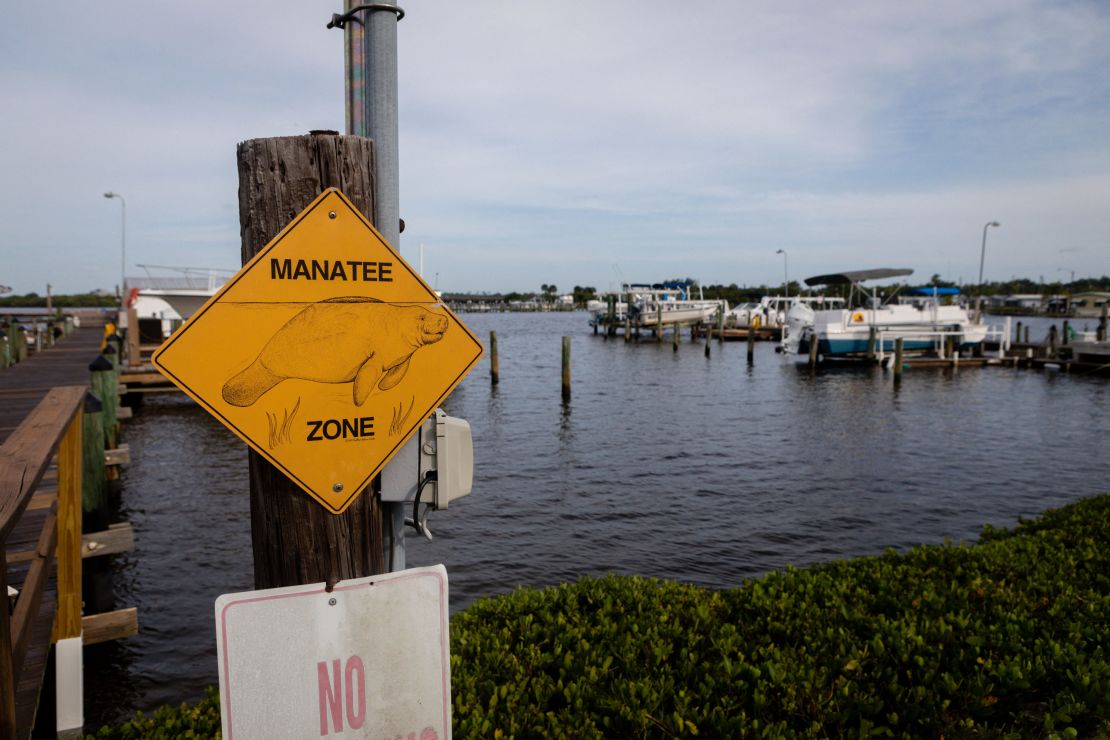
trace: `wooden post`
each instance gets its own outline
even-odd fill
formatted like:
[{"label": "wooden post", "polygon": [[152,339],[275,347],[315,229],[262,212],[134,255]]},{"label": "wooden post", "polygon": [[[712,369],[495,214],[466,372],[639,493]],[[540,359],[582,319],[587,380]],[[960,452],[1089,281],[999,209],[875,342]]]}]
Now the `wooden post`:
[{"label": "wooden post", "polygon": [[1020,343],[1021,341],[1023,321],[1017,321],[1016,324],[1015,339],[1015,343]]},{"label": "wooden post", "polygon": [[625,342],[629,342],[631,339],[631,322],[629,317],[626,313],[624,328],[624,338]]},{"label": "wooden post", "polygon": [[57,454],[58,466],[57,541],[56,549],[57,557],[56,569],[58,602],[52,639],[56,641],[80,636],[82,631],[81,524],[82,502],[82,440],[83,416],[82,407],[78,407],[77,412],[67,429],[60,443]]},{"label": "wooden post", "polygon": [[0,606],[0,740],[15,740],[18,736],[17,732],[15,703],[16,683],[12,655],[12,645],[11,622],[7,598],[7,568],[5,562],[5,567],[0,568],[0,592],[3,596],[3,602]]},{"label": "wooden post", "polygon": [[570,385],[571,381],[570,358],[571,347],[569,335],[562,338],[562,398],[564,402],[569,401],[571,396],[571,389]]},{"label": "wooden post", "polygon": [[496,331],[490,331],[490,370],[491,384],[496,386],[499,382],[499,365],[497,341]]},{"label": "wooden post", "polygon": [[606,332],[606,336],[614,336],[616,331],[616,310],[617,296],[610,294],[607,298],[607,309]]},{"label": "wooden post", "polygon": [[663,311],[661,302],[657,305],[656,318],[656,339],[658,343],[662,343],[663,327],[663,320],[662,315]]},{"label": "wooden post", "polygon": [[818,344],[816,336],[811,334],[809,341],[809,367],[812,371],[816,368],[818,360]]},{"label": "wooden post", "polygon": [[749,365],[754,364],[755,331],[751,325],[749,324],[747,331],[747,361]]},{"label": "wooden post", "polygon": [[680,324],[676,321],[673,325],[673,351],[677,352],[679,348],[680,336]]},{"label": "wooden post", "polygon": [[900,383],[902,377],[903,365],[904,339],[901,337],[896,337],[894,345],[894,379],[896,383]]},{"label": "wooden post", "polygon": [[83,454],[82,475],[82,500],[83,522],[82,528],[85,532],[106,530],[108,525],[107,501],[105,479],[105,450],[102,403],[96,395],[91,391],[86,394],[84,405],[82,443]]},{"label": "wooden post", "polygon": [[1063,327],[1061,339],[1061,345],[1066,347],[1069,343],[1070,323],[1066,318],[1063,322]]},{"label": "wooden post", "polygon": [[1048,356],[1053,358],[1056,357],[1058,333],[1057,326],[1054,324],[1050,326],[1049,335],[1049,339]]},{"label": "wooden post", "polygon": [[1103,304],[1096,334],[1097,341],[1107,341],[1108,319],[1108,311],[1110,311],[1110,301]]},{"label": "wooden post", "polygon": [[[116,411],[118,396],[118,382],[113,363],[108,354],[101,354],[87,367],[91,373],[90,387],[101,403],[102,426],[104,435],[104,441],[106,449],[113,449],[117,447],[116,423]],[[110,345],[104,349],[106,353],[112,349]]]},{"label": "wooden post", "polygon": [[1027,324],[1024,329],[1024,335],[1023,342],[1028,345],[1030,336],[1030,328]]},{"label": "wooden post", "polygon": [[132,305],[127,312],[128,327],[127,332],[127,344],[128,350],[127,355],[128,359],[127,363],[129,367],[135,368],[142,366],[141,347],[141,334],[139,326],[139,320],[136,308]]},{"label": "wooden post", "polygon": [[718,342],[723,344],[724,340],[724,331],[725,317],[724,304],[720,304],[718,308],[717,324],[718,334]]},{"label": "wooden post", "polygon": [[872,361],[876,358],[876,347],[877,331],[875,326],[869,327],[869,332],[867,344],[867,358]]},{"label": "wooden post", "polygon": [[[342,515],[333,515],[252,449],[249,454],[252,539],[256,588],[266,588],[320,582],[333,582],[384,572],[381,497],[367,488]],[[374,211],[372,142],[364,137],[321,135],[247,140],[237,147],[242,255],[244,265],[327,187],[337,186],[372,223]]]}]

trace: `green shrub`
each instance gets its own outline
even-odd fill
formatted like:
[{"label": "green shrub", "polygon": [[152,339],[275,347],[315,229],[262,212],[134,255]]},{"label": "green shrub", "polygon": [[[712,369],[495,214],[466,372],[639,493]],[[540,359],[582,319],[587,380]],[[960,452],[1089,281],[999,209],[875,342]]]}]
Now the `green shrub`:
[{"label": "green shrub", "polygon": [[[588,738],[593,737],[1069,737],[1110,736],[1110,666],[1104,641],[1110,625],[1110,494],[1052,511],[1007,531],[986,527],[977,546],[945,544],[773,573],[724,592],[639,577],[585,578],[575,583],[483,600],[453,617],[451,625],[454,734],[458,737]],[[219,730],[218,695],[212,690],[202,704],[140,715],[117,729],[102,729],[97,738],[214,737]]]},{"label": "green shrub", "polygon": [[155,740],[219,738],[221,731],[218,689],[209,687],[203,700],[194,705],[181,704],[177,707],[165,706],[157,708],[150,717],[139,711],[130,721],[114,727],[103,726],[96,735],[86,735],[86,740]]},{"label": "green shrub", "polygon": [[508,596],[479,602],[452,620],[452,680],[455,734],[461,737],[871,736],[940,737],[1091,735],[1110,730],[1110,668],[1105,643],[1110,616],[1110,497],[1102,495],[1050,513],[1009,532],[987,528],[979,546],[947,544],[775,573],[722,592],[642,578],[607,577],[541,590],[522,589]]}]

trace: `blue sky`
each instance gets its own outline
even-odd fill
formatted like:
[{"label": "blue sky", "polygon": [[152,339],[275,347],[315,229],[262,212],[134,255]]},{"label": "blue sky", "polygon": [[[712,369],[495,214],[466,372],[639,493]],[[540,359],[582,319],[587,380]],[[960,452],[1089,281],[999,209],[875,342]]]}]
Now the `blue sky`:
[{"label": "blue sky", "polygon": [[[402,254],[414,264],[423,243],[426,278],[446,291],[536,290],[546,282],[565,288],[690,276],[707,283],[772,284],[782,281],[785,249],[791,279],[838,270],[891,266],[973,283],[977,275],[984,222],[1001,221],[988,235],[985,277],[1062,279],[1110,273],[1110,3],[1014,0],[831,3],[617,0],[578,7],[560,3],[409,1],[399,28]],[[114,289],[120,273],[120,203],[101,197],[109,189],[127,198],[127,274],[143,274],[137,264],[238,268],[239,248],[235,147],[239,140],[344,128],[342,33],[324,27],[340,4],[288,0],[143,4],[102,0],[63,8],[23,2],[7,9],[0,33],[0,86],[6,98],[0,124],[5,166],[0,186],[0,282],[18,293]]]}]

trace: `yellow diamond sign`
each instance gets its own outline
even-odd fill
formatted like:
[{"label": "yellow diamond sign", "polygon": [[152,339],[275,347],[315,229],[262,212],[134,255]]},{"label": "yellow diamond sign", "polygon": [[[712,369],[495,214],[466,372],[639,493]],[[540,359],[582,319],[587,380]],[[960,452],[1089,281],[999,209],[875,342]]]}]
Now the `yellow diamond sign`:
[{"label": "yellow diamond sign", "polygon": [[411,269],[342,193],[333,188],[322,193],[174,334],[152,357],[156,368],[334,514],[342,512],[481,358],[482,345],[416,273]]}]

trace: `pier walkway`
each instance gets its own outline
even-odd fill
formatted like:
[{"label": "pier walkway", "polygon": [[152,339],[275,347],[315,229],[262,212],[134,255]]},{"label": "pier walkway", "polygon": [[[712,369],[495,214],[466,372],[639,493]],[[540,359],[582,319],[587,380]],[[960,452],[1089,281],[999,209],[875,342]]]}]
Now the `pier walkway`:
[{"label": "pier walkway", "polygon": [[[104,318],[82,319],[82,325],[52,347],[30,355],[27,359],[0,372],[0,548],[5,554],[4,569],[0,574],[0,591],[7,600],[8,585],[20,592],[13,612],[7,602],[0,610],[0,738],[29,738],[33,726],[51,646],[56,639],[69,637],[64,612],[74,612],[76,635],[80,635],[80,604],[58,606],[58,582],[80,577],[80,431],[70,422],[79,411],[90,380],[89,364],[98,356],[104,332]],[[62,550],[71,550],[78,561],[75,577],[72,558],[61,558]],[[59,497],[59,487],[67,494]]]}]

